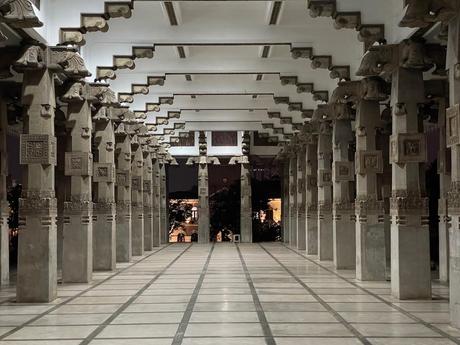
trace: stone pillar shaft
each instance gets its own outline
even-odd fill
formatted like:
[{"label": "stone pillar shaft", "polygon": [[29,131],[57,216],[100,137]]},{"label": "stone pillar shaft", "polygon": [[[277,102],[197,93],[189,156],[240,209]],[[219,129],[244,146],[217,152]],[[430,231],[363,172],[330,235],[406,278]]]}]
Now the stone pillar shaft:
[{"label": "stone pillar shaft", "polygon": [[459,138],[460,132],[459,126],[460,122],[460,79],[458,74],[458,70],[460,61],[459,45],[460,39],[460,16],[458,16],[449,23],[447,66],[449,73],[449,91],[450,107],[447,113],[447,133],[448,145],[451,147],[452,183],[448,197],[449,215],[451,218],[451,226],[449,230],[449,235],[450,263],[449,269],[450,297],[450,316],[451,324],[455,327],[460,328],[460,292],[458,288],[460,285],[460,142]]},{"label": "stone pillar shaft", "polygon": [[383,158],[382,151],[377,151],[376,140],[376,130],[380,122],[380,106],[378,101],[370,101],[362,100],[357,104],[356,125],[356,146],[357,150],[355,158],[356,170],[356,186],[357,190],[356,207],[356,278],[365,281],[376,281],[385,280],[386,274],[386,267],[384,215],[384,204],[380,197],[377,174],[383,172]]},{"label": "stone pillar shaft", "polygon": [[153,180],[152,184],[153,184],[152,200],[153,216],[153,247],[160,247],[160,233],[161,225],[160,204],[161,200],[160,189],[160,170],[159,161],[156,157],[153,162],[153,172],[152,176]]},{"label": "stone pillar shaft", "polygon": [[392,220],[391,229],[391,247],[392,264],[391,284],[393,296],[400,299],[410,299],[431,298],[431,279],[427,200],[421,194],[420,168],[420,163],[426,161],[426,150],[424,136],[419,130],[418,105],[424,101],[424,91],[423,72],[401,68],[397,68],[393,74],[392,83],[391,104],[393,108],[392,122],[393,132],[390,142],[390,159],[392,163],[392,186],[391,209]]},{"label": "stone pillar shaft", "polygon": [[169,242],[169,215],[167,201],[167,197],[166,174],[166,166],[164,162],[160,166],[160,225],[161,223],[160,232],[160,236],[161,244],[165,244]]},{"label": "stone pillar shaft", "polygon": [[152,158],[150,152],[144,152],[144,182],[143,186],[144,226],[144,251],[151,251],[153,248],[153,215],[152,194],[153,190],[152,183],[152,175],[153,171],[152,164]]},{"label": "stone pillar shaft", "polygon": [[306,190],[305,186],[306,166],[306,149],[305,145],[299,146],[299,151],[297,157],[297,188],[296,192],[297,204],[297,231],[296,235],[297,239],[297,249],[302,250],[302,251],[306,249]]},{"label": "stone pillar shaft", "polygon": [[25,134],[21,136],[21,164],[25,165],[24,172],[26,176],[24,198],[20,200],[20,226],[18,255],[17,290],[17,302],[21,303],[36,302],[50,302],[56,298],[57,290],[57,263],[56,258],[57,244],[56,229],[57,203],[54,184],[55,180],[56,140],[54,128],[55,102],[55,95],[53,73],[46,68],[38,70],[25,70],[23,77],[23,95],[22,102],[26,109],[25,128]]},{"label": "stone pillar shaft", "polygon": [[[65,160],[65,175],[70,177],[70,198],[64,202],[63,246],[62,267],[62,280],[66,283],[86,283],[91,281],[93,268],[93,215],[92,192],[92,167],[93,159],[91,151],[92,122],[90,105],[87,99],[90,95],[89,87],[80,83],[74,83],[63,99],[68,102],[68,114],[67,121],[71,125],[70,142],[67,148]],[[83,92],[83,98],[74,98],[74,90],[80,88]]]},{"label": "stone pillar shaft", "polygon": [[209,197],[208,174],[208,164],[198,164],[198,195],[199,199],[198,214],[199,219],[198,224],[198,243],[209,243],[210,238],[210,218]]},{"label": "stone pillar shaft", "polygon": [[9,284],[9,237],[8,214],[8,208],[6,178],[8,174],[8,161],[7,140],[6,142],[8,121],[7,116],[7,106],[6,102],[1,94],[1,89],[0,92],[0,286]]},{"label": "stone pillar shaft", "polygon": [[117,158],[117,179],[116,183],[117,203],[116,207],[117,211],[116,220],[116,244],[117,262],[130,262],[132,258],[132,221],[131,198],[131,185],[132,181],[131,160],[131,155],[132,155],[130,138],[128,134],[124,134],[120,137],[117,137],[117,152],[119,152]]},{"label": "stone pillar shaft", "polygon": [[116,215],[115,194],[115,165],[114,148],[115,142],[114,131],[112,121],[98,121],[96,124],[96,130],[95,139],[99,144],[97,149],[98,161],[94,163],[94,169],[93,180],[97,185],[96,190],[97,196],[94,204],[93,239],[93,266],[95,270],[114,270],[116,266],[116,240],[115,236],[116,230],[115,219]]},{"label": "stone pillar shaft", "polygon": [[297,245],[297,158],[294,153],[294,156],[290,158],[289,167],[289,205],[290,217],[289,221],[290,229],[290,245],[296,247]]},{"label": "stone pillar shaft", "polygon": [[144,221],[143,190],[143,178],[144,174],[143,167],[143,154],[140,145],[136,145],[138,146],[133,148],[132,171],[132,182],[131,186],[132,198],[132,254],[135,256],[141,256],[144,252]]},{"label": "stone pillar shaft", "polygon": [[320,260],[333,260],[333,237],[332,214],[332,173],[331,169],[332,161],[332,138],[330,133],[329,124],[323,122],[318,138],[318,255]]},{"label": "stone pillar shaft", "polygon": [[282,180],[283,180],[282,186],[283,190],[282,206],[283,238],[284,243],[290,243],[290,226],[289,222],[290,220],[289,193],[290,189],[289,184],[289,160],[285,160],[283,164],[283,176]]},{"label": "stone pillar shaft", "polygon": [[240,179],[241,187],[240,220],[241,242],[246,243],[252,243],[253,239],[252,232],[252,202],[251,181],[250,164],[241,164],[241,175]]},{"label": "stone pillar shaft", "polygon": [[352,163],[349,158],[349,146],[353,139],[353,133],[350,119],[335,120],[333,128],[333,169],[332,171],[333,185],[333,258],[334,264],[337,269],[351,269],[355,268],[356,254],[354,202],[353,189],[354,173]]},{"label": "stone pillar shaft", "polygon": [[307,144],[306,151],[306,183],[305,181],[306,189],[306,250],[308,255],[318,255],[318,191],[317,182],[318,162],[317,158],[318,156],[317,138],[311,138],[311,142]]}]

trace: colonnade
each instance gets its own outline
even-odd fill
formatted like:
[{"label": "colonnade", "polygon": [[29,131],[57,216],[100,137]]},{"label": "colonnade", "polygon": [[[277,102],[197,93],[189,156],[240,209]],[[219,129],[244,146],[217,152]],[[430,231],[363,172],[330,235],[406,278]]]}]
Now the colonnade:
[{"label": "colonnade", "polygon": [[[173,159],[151,134],[145,124],[130,111],[118,103],[114,93],[107,84],[86,82],[82,79],[88,75],[83,60],[74,49],[58,47],[28,46],[11,65],[22,76],[23,133],[20,137],[20,162],[23,173],[23,190],[19,209],[20,221],[17,275],[17,302],[51,302],[57,295],[58,254],[62,268],[62,281],[66,283],[89,283],[94,270],[115,270],[117,262],[129,262],[133,255],[139,256],[168,241],[168,225],[165,166]],[[10,100],[6,97],[9,84],[0,84],[1,129],[0,134],[1,166],[0,193],[2,209],[0,270],[2,283],[8,284],[8,235],[6,189],[7,162],[8,154],[6,147],[7,105]],[[62,85],[54,83],[57,77],[64,81]],[[63,234],[58,236],[58,228]]]},{"label": "colonnade", "polygon": [[[342,81],[334,92],[328,104],[320,105],[310,121],[284,149],[280,157],[284,165],[283,190],[283,220],[285,241],[308,254],[317,255],[320,260],[332,260],[336,269],[356,269],[356,279],[363,281],[382,281],[391,276],[391,291],[394,298],[403,299],[432,299],[431,284],[429,221],[429,211],[425,177],[427,154],[426,130],[434,126],[439,129],[439,142],[431,143],[439,146],[437,161],[441,193],[439,204],[439,245],[440,281],[450,281],[451,324],[460,328],[460,319],[459,220],[458,205],[460,166],[458,165],[460,148],[459,133],[458,77],[455,72],[457,64],[449,65],[449,58],[458,61],[458,48],[448,53],[448,78],[425,80],[429,71],[442,77],[446,55],[441,46],[427,45],[421,40],[406,40],[399,44],[374,46],[364,55],[358,74],[364,78],[359,81]],[[458,45],[458,27],[451,25],[449,45]],[[447,156],[451,152],[451,167]]]}]

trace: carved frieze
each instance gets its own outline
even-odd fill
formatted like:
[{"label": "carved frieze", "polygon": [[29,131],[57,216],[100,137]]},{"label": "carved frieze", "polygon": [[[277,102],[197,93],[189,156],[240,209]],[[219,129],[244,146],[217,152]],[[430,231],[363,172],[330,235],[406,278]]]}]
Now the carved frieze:
[{"label": "carved frieze", "polygon": [[392,195],[390,199],[390,213],[393,215],[401,215],[420,214],[424,215],[428,214],[428,198],[421,197],[418,191],[397,190],[393,190]]},{"label": "carved frieze", "polygon": [[88,152],[65,152],[65,176],[92,176],[93,172],[93,157],[92,153]]},{"label": "carved frieze", "polygon": [[447,147],[451,147],[456,145],[460,145],[460,105],[458,104],[451,107],[446,110],[446,141]]},{"label": "carved frieze", "polygon": [[71,215],[82,215],[83,213],[90,214],[91,214],[93,209],[93,202],[82,198],[79,200],[75,200],[64,202],[64,214]]},{"label": "carved frieze", "polygon": [[318,174],[318,187],[332,186],[332,174],[331,170],[321,169],[319,169]]},{"label": "carved frieze", "polygon": [[57,216],[57,199],[53,197],[30,196],[26,198],[19,198],[19,208],[21,217],[25,217],[28,215],[42,215],[44,218],[48,215],[53,215]]},{"label": "carved frieze", "polygon": [[99,182],[114,183],[115,181],[115,167],[113,163],[100,163],[98,162],[93,164],[93,182]]},{"label": "carved frieze", "polygon": [[372,174],[383,174],[383,156],[382,151],[375,150],[373,151],[357,150],[355,159],[356,165],[356,173],[361,175]]},{"label": "carved frieze", "polygon": [[353,162],[347,161],[335,161],[334,163],[333,161],[334,176],[334,180],[337,182],[342,182],[354,181],[354,173]]},{"label": "carved frieze", "polygon": [[355,201],[355,211],[357,216],[365,216],[375,214],[380,214],[384,213],[384,205],[383,201],[379,200],[378,200],[373,196],[358,196]]},{"label": "carved frieze", "polygon": [[398,164],[412,163],[416,163],[425,162],[427,158],[426,142],[424,133],[400,133],[390,136],[390,162]]},{"label": "carved frieze", "polygon": [[56,165],[56,139],[54,136],[48,135],[22,134],[20,137],[20,164],[24,165],[33,164]]}]

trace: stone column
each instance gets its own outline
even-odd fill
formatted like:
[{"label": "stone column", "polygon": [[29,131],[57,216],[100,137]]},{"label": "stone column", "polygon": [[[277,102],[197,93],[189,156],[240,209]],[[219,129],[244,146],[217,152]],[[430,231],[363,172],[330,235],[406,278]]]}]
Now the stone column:
[{"label": "stone column", "polygon": [[290,226],[289,221],[290,221],[289,198],[289,190],[290,192],[289,183],[289,160],[284,158],[283,163],[283,173],[282,180],[283,196],[282,200],[283,204],[282,212],[283,238],[284,243],[290,243]]},{"label": "stone column", "polygon": [[450,262],[449,272],[450,292],[450,316],[451,324],[455,327],[460,328],[460,292],[458,287],[460,286],[460,72],[460,49],[459,45],[460,39],[460,16],[458,16],[449,23],[448,53],[447,58],[447,67],[449,70],[449,91],[450,107],[447,111],[446,117],[447,145],[451,148],[452,174],[452,183],[448,197],[449,216],[451,217],[451,226],[449,230]]},{"label": "stone column", "polygon": [[448,164],[449,160],[446,139],[446,97],[441,97],[437,99],[438,103],[439,148],[438,161],[438,172],[440,180],[440,197],[438,201],[438,213],[439,221],[438,225],[439,239],[439,281],[446,283],[449,281],[449,227],[450,227],[448,211],[448,194],[451,184],[451,173]]},{"label": "stone column", "polygon": [[126,132],[125,125],[122,123],[118,125],[116,133],[116,150],[117,154],[116,161],[116,221],[116,250],[117,262],[130,262],[132,258],[132,222],[131,199],[131,184],[132,180],[131,165],[131,157],[132,153],[130,136]]},{"label": "stone column", "polygon": [[152,201],[153,187],[152,180],[153,176],[152,157],[150,152],[150,148],[146,145],[144,152],[143,151],[144,157],[143,194],[144,218],[144,251],[151,251],[153,248],[153,208]]},{"label": "stone column", "polygon": [[209,198],[208,175],[208,164],[198,164],[198,196],[199,200],[198,213],[199,220],[198,225],[198,243],[209,243],[210,237],[210,217]]},{"label": "stone column", "polygon": [[64,203],[64,208],[62,266],[62,279],[64,283],[86,283],[91,281],[93,268],[93,214],[92,191],[93,158],[91,150],[92,122],[90,105],[91,97],[91,87],[83,82],[77,82],[72,84],[62,100],[67,103],[67,126],[70,130],[70,137],[65,155],[65,176],[70,176],[70,194]]},{"label": "stone column", "polygon": [[143,194],[143,177],[144,173],[143,164],[143,156],[142,149],[138,142],[136,136],[132,140],[132,163],[131,167],[132,175],[131,191],[132,203],[132,252],[133,256],[141,256],[144,252],[144,217]]},{"label": "stone column", "polygon": [[160,247],[160,232],[161,227],[160,202],[161,198],[160,191],[160,169],[159,160],[155,154],[152,162],[153,166],[153,183],[152,181],[153,187],[152,197],[153,221],[153,247]]},{"label": "stone column", "polygon": [[378,174],[383,174],[383,159],[382,151],[377,150],[376,142],[377,130],[380,125],[380,105],[378,101],[366,100],[360,100],[357,105],[356,122],[356,154],[355,158],[357,195],[355,204],[356,208],[356,276],[359,281],[383,281],[386,277],[386,248],[384,219],[385,215],[382,195],[379,191]]},{"label": "stone column", "polygon": [[[16,300],[20,303],[50,302],[56,298],[57,290],[56,231],[57,203],[55,191],[56,139],[54,129],[55,108],[56,106],[53,73],[46,65],[45,55],[48,53],[36,45],[28,48],[15,66],[18,71],[23,71],[23,86],[22,103],[25,109],[25,134],[21,134],[21,153],[20,162],[24,167],[26,179],[24,185],[23,197],[20,201],[20,225],[18,255],[17,283],[16,287],[17,295]],[[41,57],[41,65],[37,64]]]},{"label": "stone column", "polygon": [[296,235],[297,239],[297,249],[302,251],[306,250],[306,190],[305,186],[306,174],[306,147],[303,142],[299,146],[298,150],[297,161],[297,188],[296,192],[297,206],[297,231]]},{"label": "stone column", "polygon": [[246,243],[252,243],[252,201],[251,182],[250,163],[246,164],[241,164],[241,205],[240,218],[241,238],[241,242]]},{"label": "stone column", "polygon": [[373,47],[370,53],[365,55],[357,74],[363,76],[370,76],[382,73],[391,74],[392,84],[391,95],[392,117],[392,135],[390,139],[390,160],[392,164],[392,195],[390,201],[390,210],[392,219],[391,230],[391,280],[392,294],[395,298],[404,299],[414,299],[431,298],[431,282],[429,236],[428,221],[428,203],[422,192],[422,185],[421,176],[424,176],[424,163],[426,159],[426,148],[425,135],[421,133],[422,121],[418,116],[418,105],[424,102],[424,92],[423,71],[434,67],[426,62],[430,60],[425,54],[429,52],[431,58],[436,52],[436,46],[424,47],[422,43],[407,40],[398,45],[382,45]]},{"label": "stone column", "polygon": [[318,138],[318,255],[320,260],[333,260],[333,235],[332,212],[332,140],[330,124],[327,122],[321,122]]},{"label": "stone column", "polygon": [[[353,133],[350,118],[339,118],[334,121],[333,128],[333,168],[332,172],[333,186],[333,258],[335,269],[354,269],[356,260],[355,220],[354,203],[354,173],[353,164],[350,160],[350,144],[353,140]],[[344,103],[342,106],[347,107]]]},{"label": "stone column", "polygon": [[318,154],[317,139],[316,135],[310,135],[306,148],[306,216],[306,250],[308,255],[318,255],[318,189],[317,185],[318,159],[317,161]]},{"label": "stone column", "polygon": [[9,274],[9,236],[8,215],[9,207],[7,199],[7,193],[6,178],[8,174],[8,163],[7,140],[6,142],[8,122],[7,113],[7,106],[5,98],[3,97],[1,87],[0,89],[0,285],[8,285],[10,277]]},{"label": "stone column", "polygon": [[[114,270],[116,266],[116,228],[115,219],[116,215],[115,192],[115,157],[114,152],[115,140],[113,124],[110,113],[112,110],[103,104],[94,118],[95,122],[95,134],[94,141],[96,145],[96,154],[94,166],[93,181],[96,187],[96,195],[93,210],[94,217],[93,228],[93,265],[95,270]],[[105,93],[110,92],[110,90],[100,90]]]},{"label": "stone column", "polygon": [[169,215],[167,203],[167,197],[166,174],[166,162],[162,160],[160,163],[160,236],[161,244],[167,244],[169,241]]},{"label": "stone column", "polygon": [[250,145],[250,137],[249,132],[245,132],[243,136],[242,150],[243,156],[241,157],[240,194],[241,197],[240,202],[240,224],[241,242],[246,243],[253,243],[252,214],[252,199],[251,176],[251,166],[249,161]]},{"label": "stone column", "polygon": [[291,151],[289,163],[289,205],[290,217],[289,221],[290,229],[290,245],[296,248],[297,244],[297,158],[295,150],[291,147]]}]

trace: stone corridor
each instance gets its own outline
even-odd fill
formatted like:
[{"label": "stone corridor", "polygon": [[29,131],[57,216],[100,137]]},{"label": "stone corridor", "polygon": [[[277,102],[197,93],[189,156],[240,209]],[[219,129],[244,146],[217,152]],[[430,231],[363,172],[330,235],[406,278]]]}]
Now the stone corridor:
[{"label": "stone corridor", "polygon": [[332,262],[319,262],[280,243],[263,244],[225,244],[193,245],[179,244],[164,246],[135,259],[134,264],[118,264],[116,273],[96,273],[92,284],[59,284],[59,298],[50,304],[14,304],[15,287],[1,288],[0,317],[0,345],[12,344],[19,345],[39,344],[74,345],[80,344],[141,345],[263,345],[323,345],[381,344],[398,345],[437,345],[460,344],[460,332],[449,326],[448,287],[433,284],[433,299],[429,301],[397,301],[390,296],[390,282],[357,282],[353,271],[335,271]]}]

